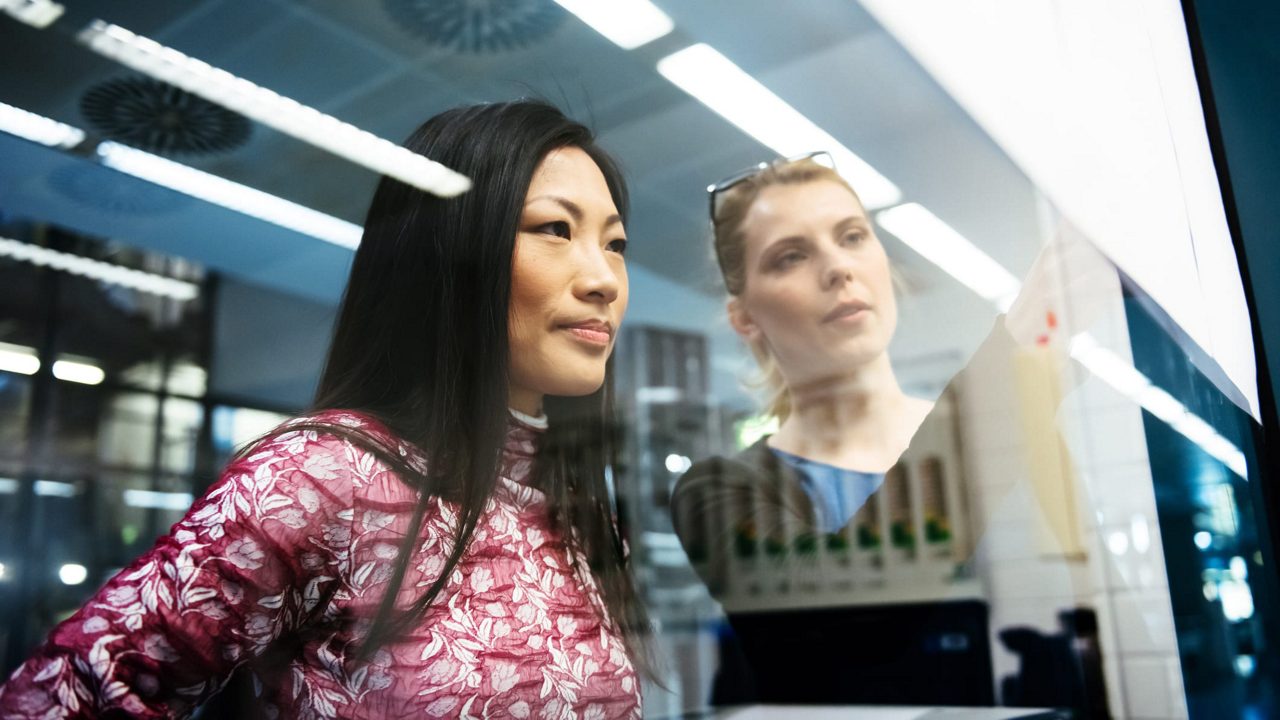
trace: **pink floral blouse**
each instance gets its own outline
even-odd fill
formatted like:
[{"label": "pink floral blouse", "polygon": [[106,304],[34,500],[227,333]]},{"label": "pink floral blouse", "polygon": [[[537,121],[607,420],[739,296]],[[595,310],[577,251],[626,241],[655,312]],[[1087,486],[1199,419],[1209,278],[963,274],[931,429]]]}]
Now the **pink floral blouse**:
[{"label": "pink floral blouse", "polygon": [[[591,718],[640,717],[641,698],[636,674],[612,622],[604,622],[599,592],[583,558],[575,558],[547,523],[544,496],[528,484],[539,428],[514,418],[508,431],[498,490],[487,503],[470,548],[417,629],[379,650],[366,665],[347,660],[359,627],[371,617],[386,589],[416,495],[369,452],[348,441],[309,430],[295,430],[275,438],[234,464],[153,549],[111,580],[74,615],[54,629],[46,643],[0,687],[0,718],[91,718],[112,712],[147,718],[187,716],[242,664],[251,663],[264,715],[271,718],[380,718],[413,717]],[[398,602],[407,607],[440,574],[449,546],[457,506],[438,500],[431,503]],[[418,463],[418,454],[368,417],[349,412],[326,412],[314,419],[367,430]]]}]

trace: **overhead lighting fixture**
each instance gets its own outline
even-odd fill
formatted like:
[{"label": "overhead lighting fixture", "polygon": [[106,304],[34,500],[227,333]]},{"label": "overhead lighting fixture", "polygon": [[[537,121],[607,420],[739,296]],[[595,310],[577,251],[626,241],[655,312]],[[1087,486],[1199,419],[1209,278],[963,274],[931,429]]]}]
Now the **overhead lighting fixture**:
[{"label": "overhead lighting fixture", "polygon": [[787,157],[824,149],[831,154],[838,172],[849,181],[868,209],[887,207],[900,201],[902,194],[899,188],[854,153],[711,46],[700,43],[671,54],[658,62],[657,69],[664,77],[780,156]]},{"label": "overhead lighting fixture", "polygon": [[0,8],[10,16],[22,22],[38,29],[44,29],[53,23],[65,13],[65,7],[50,0],[0,0]]},{"label": "overhead lighting fixture", "polygon": [[105,372],[98,366],[87,363],[61,359],[55,361],[52,367],[52,372],[55,378],[65,381],[89,385],[99,385],[105,380]]},{"label": "overhead lighting fixture", "polygon": [[900,239],[915,251],[979,295],[996,304],[1001,311],[1007,310],[1020,289],[1020,282],[1007,270],[962,235],[918,203],[908,203],[876,213],[876,222]]},{"label": "overhead lighting fixture", "polygon": [[374,171],[441,197],[453,197],[470,189],[471,183],[468,178],[430,159],[293,100],[118,26],[95,19],[78,37],[83,44],[98,54],[246,116],[278,131]]},{"label": "overhead lighting fixture", "polygon": [[65,585],[78,585],[86,581],[88,575],[87,568],[81,564],[69,563],[61,566],[58,572],[59,578]]},{"label": "overhead lighting fixture", "polygon": [[[43,480],[36,480],[33,485],[34,494],[44,497],[57,497],[68,498],[75,497],[78,493],[78,489],[75,484],[66,482]],[[19,486],[19,482],[15,479],[9,478],[0,478],[0,494],[15,494]]]},{"label": "overhead lighting fixture", "polygon": [[76,496],[78,489],[74,484],[65,482],[44,480],[35,480],[33,487],[33,492],[37,495],[45,497],[57,497],[68,498]]},{"label": "overhead lighting fixture", "polygon": [[1138,371],[1133,366],[1108,349],[1103,347],[1089,333],[1081,333],[1072,338],[1069,348],[1070,355],[1086,367],[1089,371],[1125,397],[1135,398],[1151,384],[1148,378]]},{"label": "overhead lighting fixture", "polygon": [[38,355],[33,348],[6,343],[0,343],[0,371],[8,372],[25,375],[34,375],[39,369],[41,365]]},{"label": "overhead lighting fixture", "polygon": [[136,489],[124,489],[123,498],[125,505],[138,508],[157,509],[177,511],[186,511],[194,501],[193,495],[189,493],[173,492],[165,492]]},{"label": "overhead lighting fixture", "polygon": [[49,147],[73,148],[84,140],[85,132],[73,126],[0,102],[0,130]]},{"label": "overhead lighting fixture", "polygon": [[360,226],[279,197],[116,142],[109,141],[98,144],[97,153],[103,164],[114,169],[177,191],[348,249],[354,249],[359,245],[363,230]]},{"label": "overhead lighting fixture", "polygon": [[632,50],[670,33],[674,28],[674,23],[669,16],[648,0],[611,0],[605,3],[598,0],[555,0],[559,5],[576,16],[594,30],[625,50]]},{"label": "overhead lighting fixture", "polygon": [[137,290],[182,301],[190,301],[198,296],[199,288],[196,284],[125,267],[6,238],[0,237],[0,257],[6,257]]},{"label": "overhead lighting fixture", "polygon": [[1088,333],[1081,333],[1070,339],[1069,354],[1098,378],[1191,441],[1243,479],[1248,479],[1246,458],[1242,451],[1179,401],[1109,349],[1104,347]]}]

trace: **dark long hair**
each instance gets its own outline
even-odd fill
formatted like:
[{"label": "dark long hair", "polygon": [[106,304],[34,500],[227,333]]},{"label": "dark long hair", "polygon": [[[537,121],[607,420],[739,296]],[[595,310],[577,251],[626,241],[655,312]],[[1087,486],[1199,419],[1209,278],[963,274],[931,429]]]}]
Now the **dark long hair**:
[{"label": "dark long hair", "polygon": [[[404,146],[471,177],[473,188],[457,198],[441,199],[384,176],[374,193],[312,409],[352,409],[373,416],[424,453],[429,465],[424,475],[388,449],[348,428],[316,427],[367,446],[419,494],[392,578],[359,654],[367,658],[374,649],[412,627],[438,597],[468,547],[486,501],[494,490],[508,421],[508,322],[514,245],[524,201],[535,169],[550,151],[569,146],[583,149],[601,169],[624,223],[628,208],[626,186],[614,162],[595,145],[591,131],[540,100],[458,107],[429,119],[409,137]],[[653,677],[646,641],[648,617],[633,585],[605,478],[615,450],[611,362],[602,388],[585,397],[548,397],[543,402],[549,423],[534,466],[533,482],[547,494],[552,522],[588,561],[610,619],[618,626],[636,667]],[[438,579],[405,612],[394,607],[426,509],[434,496],[459,504],[459,516],[453,548]]]}]

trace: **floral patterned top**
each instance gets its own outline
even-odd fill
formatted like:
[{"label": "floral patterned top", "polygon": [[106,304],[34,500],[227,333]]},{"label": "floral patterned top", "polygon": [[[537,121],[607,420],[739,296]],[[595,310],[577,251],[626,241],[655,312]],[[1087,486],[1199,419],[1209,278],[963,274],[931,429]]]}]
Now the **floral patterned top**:
[{"label": "floral patterned top", "polygon": [[[368,450],[338,436],[301,428],[278,435],[228,467],[222,477],[150,551],[112,579],[75,614],[55,628],[45,644],[0,687],[0,718],[88,718],[117,713],[143,718],[186,717],[243,663],[252,668],[263,714],[270,718],[374,718],[412,717],[640,718],[641,699],[636,673],[583,558],[574,556],[548,522],[544,495],[528,485],[539,432],[538,425],[512,417],[496,492],[486,505],[472,543],[441,594],[417,627],[360,664],[351,659],[357,638],[383,596],[417,495]],[[457,506],[437,499],[429,505],[398,601],[405,608],[439,576],[450,546]],[[417,464],[421,454],[369,417],[350,412],[329,411],[307,419],[362,429]]]}]

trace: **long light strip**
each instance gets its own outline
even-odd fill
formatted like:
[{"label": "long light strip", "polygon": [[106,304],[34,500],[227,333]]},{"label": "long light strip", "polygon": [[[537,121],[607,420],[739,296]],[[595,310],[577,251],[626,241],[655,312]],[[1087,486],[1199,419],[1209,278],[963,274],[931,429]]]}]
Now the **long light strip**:
[{"label": "long light strip", "polygon": [[85,139],[85,132],[73,126],[0,102],[0,130],[49,147],[73,148]]},{"label": "long light strip", "polygon": [[187,510],[194,501],[193,495],[189,493],[156,491],[137,489],[124,489],[123,494],[124,504],[131,507],[181,511]]},{"label": "long light strip", "polygon": [[876,221],[918,253],[982,297],[994,303],[1003,311],[1007,310],[1020,289],[1020,282],[1015,276],[962,235],[918,203],[907,203],[876,213]]},{"label": "long light strip", "polygon": [[611,0],[604,2],[597,0],[555,0],[559,5],[576,16],[594,30],[625,50],[634,49],[666,35],[674,29],[674,23],[669,16],[648,0]]},{"label": "long light strip", "polygon": [[89,363],[60,359],[55,361],[51,369],[55,379],[89,385],[99,385],[105,380],[105,372],[98,366]]},{"label": "long light strip", "polygon": [[33,490],[36,495],[47,497],[73,497],[78,494],[78,488],[74,484],[60,481],[36,480],[34,483]]},{"label": "long light strip", "polygon": [[34,349],[24,346],[0,342],[0,370],[25,375],[34,375],[39,369],[41,365],[38,355]]},{"label": "long light strip", "polygon": [[780,156],[792,156],[819,150],[830,151],[838,171],[853,185],[868,210],[896,204],[903,197],[900,189],[854,153],[708,44],[696,44],[665,57],[657,63],[657,69],[664,77]]},{"label": "long light strip", "polygon": [[472,186],[468,178],[434,161],[312,108],[118,26],[96,19],[78,35],[79,40],[96,53],[157,79],[173,85],[380,174],[389,176],[440,197],[453,197],[466,191]]},{"label": "long light strip", "polygon": [[125,267],[6,238],[0,237],[0,256],[31,263],[156,295],[173,298],[182,301],[188,301],[198,297],[199,289],[196,284]]},{"label": "long light strip", "polygon": [[1072,338],[1069,348],[1070,355],[1096,376],[1180,433],[1242,478],[1247,479],[1247,462],[1243,452],[1180,402],[1110,350],[1102,346],[1089,333],[1082,333]]},{"label": "long light strip", "polygon": [[265,192],[196,169],[189,166],[114,142],[109,141],[98,144],[97,153],[102,162],[109,167],[180,192],[349,249],[354,249],[359,245],[362,233],[360,226]]},{"label": "long light strip", "polygon": [[[57,481],[36,480],[33,487],[33,492],[37,495],[47,497],[73,497],[79,492],[75,484]],[[15,494],[19,486],[19,481],[12,478],[0,478],[0,494]]]},{"label": "long light strip", "polygon": [[65,7],[50,0],[0,0],[0,9],[12,17],[33,27],[40,29],[46,28],[62,16],[65,11]]}]

